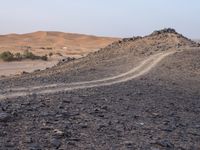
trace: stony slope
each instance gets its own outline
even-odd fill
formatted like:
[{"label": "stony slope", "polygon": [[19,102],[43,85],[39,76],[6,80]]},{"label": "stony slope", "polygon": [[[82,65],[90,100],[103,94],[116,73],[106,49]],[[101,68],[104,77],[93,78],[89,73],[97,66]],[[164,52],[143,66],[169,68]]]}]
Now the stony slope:
[{"label": "stony slope", "polygon": [[[33,73],[34,74],[20,76],[12,79],[9,78],[8,82],[12,82],[14,80],[18,79],[19,82],[18,85],[21,86],[21,84],[28,85],[31,83],[35,84],[60,83],[66,82],[91,80],[115,75],[125,72],[131,69],[135,66],[141,61],[151,55],[161,52],[179,49],[188,48],[198,46],[200,45],[188,39],[174,30],[172,29],[165,29],[160,31],[156,31],[148,36],[142,37],[127,38],[113,43],[110,45],[94,53],[92,53],[88,56],[68,63],[64,63],[60,65],[44,71]],[[7,80],[3,80],[5,85],[12,85],[7,83]]]},{"label": "stony slope", "polygon": [[[137,65],[139,61],[149,58],[152,54],[171,50],[176,52],[163,60],[147,74],[136,79],[114,85],[49,94],[39,95],[34,94],[31,96],[1,100],[0,105],[0,149],[7,149],[11,150],[20,149],[25,150],[30,149],[34,150],[45,149],[95,149],[99,150],[106,149],[143,149],[141,150],[152,149],[167,150],[176,149],[185,150],[200,149],[200,120],[199,116],[200,110],[200,50],[198,45],[170,29],[155,32],[151,35],[134,41],[127,40],[119,42],[85,58],[76,61],[72,63],[66,63],[49,70],[16,78],[0,80],[0,87],[2,88],[32,85],[40,85],[44,83],[68,82],[100,78],[107,73],[112,74],[116,74],[127,70],[131,67]],[[120,53],[120,55],[110,53],[110,51]],[[136,48],[132,50],[127,48],[132,46]],[[78,67],[72,69],[73,63]],[[112,72],[118,68],[119,72]],[[116,45],[115,49],[109,48]],[[90,70],[91,65],[94,70]],[[159,44],[163,45],[158,48]]]}]

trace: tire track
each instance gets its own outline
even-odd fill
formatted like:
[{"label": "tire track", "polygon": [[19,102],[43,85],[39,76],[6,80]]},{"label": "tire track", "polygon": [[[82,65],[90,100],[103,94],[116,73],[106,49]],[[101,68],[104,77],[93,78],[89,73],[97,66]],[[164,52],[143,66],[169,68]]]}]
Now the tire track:
[{"label": "tire track", "polygon": [[169,52],[161,53],[151,56],[142,62],[136,67],[125,73],[115,76],[101,79],[97,80],[80,82],[61,84],[53,84],[42,86],[38,86],[27,88],[16,88],[8,89],[4,90],[0,96],[0,100],[2,99],[19,97],[20,96],[26,96],[34,94],[46,94],[55,93],[63,91],[68,91],[80,89],[90,88],[103,86],[107,86],[119,83],[128,81],[138,77],[146,74],[162,60],[166,57],[176,52],[177,51],[171,51]]}]

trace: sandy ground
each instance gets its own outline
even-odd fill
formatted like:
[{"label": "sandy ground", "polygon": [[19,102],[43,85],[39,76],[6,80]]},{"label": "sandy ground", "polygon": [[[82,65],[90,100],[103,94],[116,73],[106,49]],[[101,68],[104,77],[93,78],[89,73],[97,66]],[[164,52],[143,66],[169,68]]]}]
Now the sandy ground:
[{"label": "sandy ground", "polygon": [[27,72],[29,73],[33,72],[37,70],[45,70],[46,68],[50,68],[56,65],[61,60],[69,57],[73,58],[77,58],[75,59],[82,57],[81,55],[65,55],[61,56],[55,55],[51,57],[48,57],[48,61],[36,60],[25,60],[21,61],[5,62],[0,60],[0,76],[11,76],[15,75],[20,74],[23,72]]},{"label": "sandy ground", "polygon": [[69,33],[57,32],[51,32],[39,31],[41,32],[37,32],[26,34],[18,34],[0,35],[0,53],[1,53],[5,51],[9,51],[13,53],[17,53],[18,52],[22,53],[27,50],[31,51],[32,52],[37,55],[45,55],[51,53],[55,55],[57,54],[64,55],[85,55],[91,52],[93,52],[110,44],[120,39],[118,38],[104,37],[100,37],[88,35],[78,34]]},{"label": "sandy ground", "polygon": [[6,76],[20,74],[24,71],[28,72],[32,72],[39,69],[42,70],[47,69],[45,68],[49,68],[57,64],[58,62],[58,60],[53,60],[47,61],[35,60],[33,61],[29,60],[25,60],[27,61],[15,62],[0,62],[0,76]]},{"label": "sandy ground", "polygon": [[54,66],[61,59],[56,58],[63,57],[73,57],[77,58],[85,56],[90,53],[98,50],[110,44],[115,41],[119,40],[119,38],[104,37],[100,37],[88,35],[78,34],[73,33],[53,32],[39,31],[41,32],[37,32],[25,34],[18,34],[0,35],[0,53],[5,51],[9,51],[13,53],[22,53],[27,50],[28,50],[34,54],[39,56],[48,55],[51,53],[53,54],[53,60],[47,61],[48,62],[40,61],[32,61],[12,62],[6,63],[0,61],[0,76],[5,76],[19,74],[24,71],[29,72],[40,69],[45,69],[45,68]]}]

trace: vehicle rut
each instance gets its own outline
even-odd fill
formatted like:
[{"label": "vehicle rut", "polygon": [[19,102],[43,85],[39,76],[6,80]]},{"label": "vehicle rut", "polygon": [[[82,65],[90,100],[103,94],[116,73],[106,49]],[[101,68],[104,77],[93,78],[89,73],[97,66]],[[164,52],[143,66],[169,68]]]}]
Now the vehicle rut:
[{"label": "vehicle rut", "polygon": [[146,74],[162,60],[166,57],[176,52],[177,51],[168,51],[170,52],[165,52],[156,54],[151,56],[145,60],[141,62],[138,66],[130,70],[129,71],[116,76],[90,81],[78,82],[70,83],[52,84],[41,86],[18,88],[7,89],[1,92],[0,96],[0,100],[2,99],[19,97],[20,96],[26,96],[36,94],[46,94],[55,93],[63,91],[68,91],[80,89],[90,88],[103,86],[107,86],[111,85],[128,81]]}]

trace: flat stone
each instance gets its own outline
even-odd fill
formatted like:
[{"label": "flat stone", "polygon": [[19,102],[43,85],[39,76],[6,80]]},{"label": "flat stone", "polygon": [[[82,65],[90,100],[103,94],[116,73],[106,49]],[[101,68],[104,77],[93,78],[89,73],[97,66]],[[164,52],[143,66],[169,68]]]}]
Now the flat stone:
[{"label": "flat stone", "polygon": [[61,144],[60,140],[59,140],[55,138],[51,139],[51,145],[56,148],[58,149],[61,145]]},{"label": "flat stone", "polygon": [[32,150],[42,150],[39,144],[31,144],[33,145],[29,146],[29,149]]},{"label": "flat stone", "polygon": [[124,144],[127,150],[128,149],[135,149],[134,144],[132,141],[125,141]]},{"label": "flat stone", "polygon": [[33,142],[31,137],[27,137],[26,139],[25,137],[25,143],[32,143]]},{"label": "flat stone", "polygon": [[44,130],[52,130],[52,127],[44,126],[46,127],[42,127],[39,129]]},{"label": "flat stone", "polygon": [[156,144],[162,147],[169,148],[174,148],[174,146],[170,141],[166,140],[161,140],[163,141],[157,141]]},{"label": "flat stone", "polygon": [[9,121],[10,117],[11,116],[7,113],[2,112],[1,114],[0,112],[0,122],[5,122]]},{"label": "flat stone", "polygon": [[60,139],[58,138],[62,138],[66,135],[65,134],[64,132],[57,129],[55,129],[53,134],[55,138]]},{"label": "flat stone", "polygon": [[15,147],[16,145],[14,143],[10,142],[8,143],[6,143],[5,146],[11,148]]},{"label": "flat stone", "polygon": [[80,123],[80,127],[84,129],[84,128],[88,128],[88,125],[86,123],[82,123],[81,125]]}]

